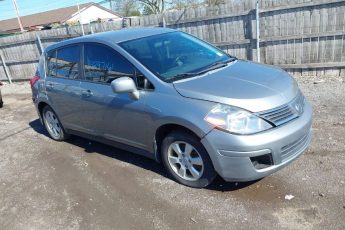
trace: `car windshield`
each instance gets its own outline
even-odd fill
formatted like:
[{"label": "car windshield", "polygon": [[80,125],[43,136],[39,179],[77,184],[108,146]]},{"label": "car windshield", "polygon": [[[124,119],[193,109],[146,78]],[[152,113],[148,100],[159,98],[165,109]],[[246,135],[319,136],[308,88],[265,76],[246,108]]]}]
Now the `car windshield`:
[{"label": "car windshield", "polygon": [[119,44],[123,48],[152,72],[164,81],[169,82],[190,77],[224,66],[225,63],[233,59],[232,57],[220,50],[194,37],[181,32],[172,32],[170,33],[160,34],[128,41]]}]

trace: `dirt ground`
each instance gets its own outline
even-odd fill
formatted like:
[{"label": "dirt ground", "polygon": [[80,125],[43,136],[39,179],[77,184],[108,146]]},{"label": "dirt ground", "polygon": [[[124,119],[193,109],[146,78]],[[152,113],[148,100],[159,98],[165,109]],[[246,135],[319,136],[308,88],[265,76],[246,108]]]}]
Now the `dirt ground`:
[{"label": "dirt ground", "polygon": [[[56,142],[50,139],[39,121],[30,97],[30,91],[28,83],[1,86],[5,106],[0,111],[0,229],[221,229],[345,229],[345,79],[331,79],[324,80],[308,78],[298,81],[308,99],[313,103],[315,117],[313,126],[314,134],[312,145],[304,155],[284,169],[259,181],[248,183],[227,183],[219,178],[207,189],[194,189],[183,186],[169,179],[160,165],[149,159],[75,136],[67,142]],[[292,195],[293,199],[287,200],[285,195]]]}]

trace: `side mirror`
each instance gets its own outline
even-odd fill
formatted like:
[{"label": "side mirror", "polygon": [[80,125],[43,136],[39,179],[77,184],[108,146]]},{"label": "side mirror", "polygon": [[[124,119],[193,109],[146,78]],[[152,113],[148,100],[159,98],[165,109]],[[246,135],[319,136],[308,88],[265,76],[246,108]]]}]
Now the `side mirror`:
[{"label": "side mirror", "polygon": [[112,91],[115,93],[128,93],[132,99],[137,100],[139,99],[139,92],[136,87],[135,83],[132,78],[128,77],[121,77],[112,81],[111,84]]}]

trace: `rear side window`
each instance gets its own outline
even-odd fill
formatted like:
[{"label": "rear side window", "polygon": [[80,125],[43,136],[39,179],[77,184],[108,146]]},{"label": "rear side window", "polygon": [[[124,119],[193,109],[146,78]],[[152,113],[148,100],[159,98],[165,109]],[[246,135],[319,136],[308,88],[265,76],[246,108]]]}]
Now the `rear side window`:
[{"label": "rear side window", "polygon": [[80,52],[80,48],[79,44],[74,46],[70,46],[61,48],[57,50],[56,63],[56,75],[57,77],[74,79],[78,79],[79,77],[79,70]]},{"label": "rear side window", "polygon": [[47,53],[46,62],[46,76],[51,76],[56,77],[56,50],[52,50],[54,51],[51,51]]},{"label": "rear side window", "polygon": [[133,65],[128,61],[119,53],[105,46],[94,44],[84,44],[84,60],[85,80],[100,83],[109,83],[113,80],[117,78],[126,76],[130,77],[134,79],[135,70]]}]

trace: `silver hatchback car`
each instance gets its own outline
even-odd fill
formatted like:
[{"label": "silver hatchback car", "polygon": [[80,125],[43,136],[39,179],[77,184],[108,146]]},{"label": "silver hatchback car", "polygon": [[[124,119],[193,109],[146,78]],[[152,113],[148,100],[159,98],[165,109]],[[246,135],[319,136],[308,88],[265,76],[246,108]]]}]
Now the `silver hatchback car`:
[{"label": "silver hatchback car", "polygon": [[33,100],[40,118],[52,139],[59,141],[64,140],[71,134],[85,137],[152,158],[163,163],[172,178],[185,185],[200,188],[209,185],[218,174],[227,181],[249,181],[264,177],[284,167],[303,153],[309,145],[311,140],[312,108],[303,95],[294,79],[281,69],[238,59],[209,44],[183,32],[162,28],[130,29],[96,34],[63,41],[48,47],[41,56],[36,75],[30,81],[33,94]]}]

